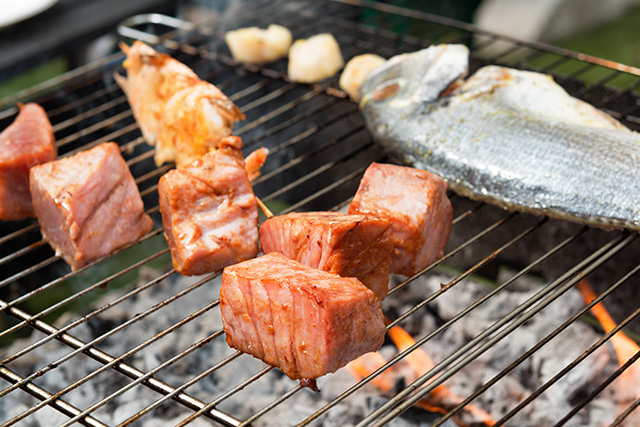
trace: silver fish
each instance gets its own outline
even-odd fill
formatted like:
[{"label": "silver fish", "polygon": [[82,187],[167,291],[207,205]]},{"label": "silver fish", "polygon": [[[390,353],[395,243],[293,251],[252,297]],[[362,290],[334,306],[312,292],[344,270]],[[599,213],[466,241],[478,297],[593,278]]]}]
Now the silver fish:
[{"label": "silver fish", "polygon": [[450,188],[462,195],[492,203],[503,207],[606,228],[628,228],[640,231],[640,134],[632,131],[608,115],[585,102],[572,97],[547,75],[497,66],[485,66],[464,81],[468,68],[468,49],[461,45],[436,45],[417,52],[396,56],[370,74],[360,88],[360,107],[368,128],[376,141],[407,164],[435,173],[447,181]]}]

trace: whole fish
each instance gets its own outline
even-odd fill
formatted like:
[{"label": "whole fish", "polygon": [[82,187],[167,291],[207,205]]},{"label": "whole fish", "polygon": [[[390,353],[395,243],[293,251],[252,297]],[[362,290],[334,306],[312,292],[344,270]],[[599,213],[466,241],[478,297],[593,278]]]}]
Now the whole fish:
[{"label": "whole fish", "polygon": [[464,45],[436,45],[417,52],[396,56],[370,74],[360,88],[360,106],[368,128],[377,142],[406,163],[439,175],[459,194],[512,209],[608,228],[619,227],[640,230],[640,134],[632,131],[608,115],[585,102],[571,96],[547,75],[497,66],[484,66],[466,80],[469,52]]}]

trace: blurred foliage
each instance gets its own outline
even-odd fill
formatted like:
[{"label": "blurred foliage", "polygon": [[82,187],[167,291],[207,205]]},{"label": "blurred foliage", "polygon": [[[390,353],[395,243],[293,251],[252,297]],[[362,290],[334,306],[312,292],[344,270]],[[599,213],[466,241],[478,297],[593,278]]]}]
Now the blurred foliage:
[{"label": "blurred foliage", "polygon": [[67,58],[59,56],[13,77],[5,81],[0,83],[0,99],[14,94],[18,92],[55,77],[69,70]]}]

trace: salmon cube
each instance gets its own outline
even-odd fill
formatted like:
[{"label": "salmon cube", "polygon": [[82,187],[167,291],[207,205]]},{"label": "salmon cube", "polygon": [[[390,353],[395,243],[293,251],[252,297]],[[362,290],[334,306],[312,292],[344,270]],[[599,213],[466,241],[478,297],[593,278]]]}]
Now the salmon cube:
[{"label": "salmon cube", "polygon": [[66,158],[59,159],[45,164],[33,167],[30,172],[30,185],[34,208],[44,238],[61,257],[75,270],[94,260],[107,255],[128,244],[135,242],[153,228],[153,220],[144,213],[144,207],[139,191],[126,163],[116,143],[108,142]]},{"label": "salmon cube", "polygon": [[352,215],[336,212],[303,212],[273,217],[263,223],[260,230],[261,242],[264,253],[279,252],[290,258],[309,266],[340,275],[344,277],[356,277],[381,300],[385,298],[388,290],[390,258],[393,247],[390,223],[387,219],[364,215]]},{"label": "salmon cube", "polygon": [[54,137],[53,129],[45,111],[39,104],[29,103],[20,107],[20,111],[14,122],[0,134],[0,220],[16,220],[35,216],[32,205],[31,194],[29,188],[29,171],[31,167],[54,160],[57,152]]},{"label": "salmon cube", "polygon": [[254,194],[246,173],[241,151],[242,144],[239,137],[227,137],[220,142],[220,146],[189,165],[170,171],[161,177],[158,188],[160,205],[166,238],[169,244],[174,268],[183,275],[199,275],[213,272],[221,269],[228,265],[252,258],[258,253],[258,212]]},{"label": "salmon cube", "polygon": [[452,206],[446,194],[447,188],[446,182],[439,177],[426,171],[398,165],[372,163],[365,172],[355,196],[349,207],[349,214],[362,214],[376,216],[390,220],[394,242],[394,249],[392,253],[390,272],[410,276],[425,268],[442,255],[450,234],[452,223]]},{"label": "salmon cube", "polygon": [[386,331],[380,304],[375,294],[355,278],[344,278],[335,274],[309,267],[290,259],[279,253],[275,252],[225,268],[220,293],[220,306],[227,343],[232,347],[249,354],[279,368],[292,379],[313,379],[335,371],[365,353],[376,350],[382,345]]}]

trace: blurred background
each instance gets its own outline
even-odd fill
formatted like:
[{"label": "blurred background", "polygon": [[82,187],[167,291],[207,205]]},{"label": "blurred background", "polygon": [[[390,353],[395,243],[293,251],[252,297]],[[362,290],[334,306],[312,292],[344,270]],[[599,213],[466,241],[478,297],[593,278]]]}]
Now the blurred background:
[{"label": "blurred background", "polygon": [[[127,17],[141,13],[156,12],[184,18],[196,22],[209,19],[213,16],[226,13],[232,15],[234,9],[243,5],[243,0],[30,0],[11,1],[3,0],[0,5],[0,99],[117,51],[117,26]],[[640,68],[640,0],[451,0],[446,2],[437,0],[387,0],[386,3],[435,14],[475,24],[485,29],[519,39],[538,41]]]}]

